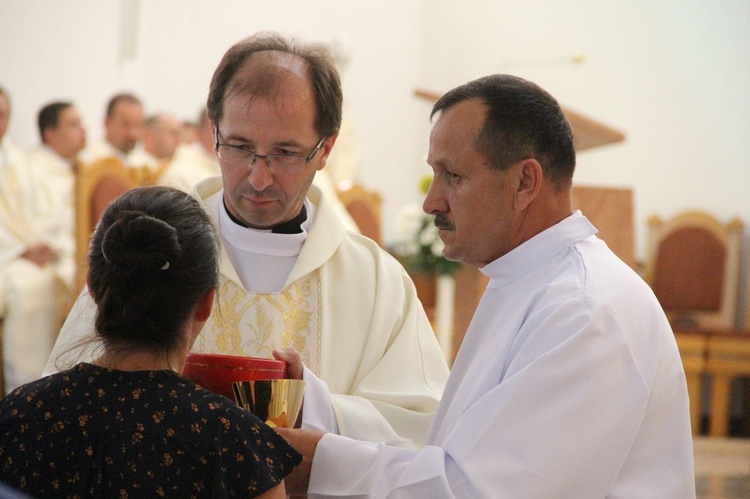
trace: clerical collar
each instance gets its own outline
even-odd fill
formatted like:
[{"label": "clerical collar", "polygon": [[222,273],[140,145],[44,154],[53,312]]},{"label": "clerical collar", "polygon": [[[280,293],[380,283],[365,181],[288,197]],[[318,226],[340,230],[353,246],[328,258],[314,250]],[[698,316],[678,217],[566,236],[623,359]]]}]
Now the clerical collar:
[{"label": "clerical collar", "polygon": [[[299,214],[290,220],[272,228],[270,232],[278,234],[298,234],[303,232],[302,225],[307,219],[307,212],[305,204],[303,204]],[[222,200],[224,206],[224,210],[232,222],[243,227],[247,227],[246,224],[241,221],[230,212],[227,208],[225,200]]]},{"label": "clerical collar", "polygon": [[305,199],[306,215],[305,219],[301,226],[301,231],[293,234],[274,233],[269,229],[257,229],[249,228],[239,224],[233,219],[223,203],[219,206],[219,231],[228,253],[233,254],[238,251],[280,257],[296,257],[300,252],[307,238],[309,228],[315,216],[315,206]]},{"label": "clerical collar", "polygon": [[307,219],[307,213],[305,205],[303,203],[300,213],[292,219],[277,226],[272,229],[272,233],[283,234],[297,234],[302,232],[302,225]]}]

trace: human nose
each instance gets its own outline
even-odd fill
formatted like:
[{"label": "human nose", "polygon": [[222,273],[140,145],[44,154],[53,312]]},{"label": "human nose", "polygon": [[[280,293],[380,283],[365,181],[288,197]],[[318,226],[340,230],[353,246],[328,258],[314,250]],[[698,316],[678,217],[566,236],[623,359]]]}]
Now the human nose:
[{"label": "human nose", "polygon": [[429,188],[426,196],[423,202],[422,208],[425,213],[430,214],[434,214],[438,212],[443,212],[447,211],[447,204],[444,199],[439,193],[439,188],[436,181],[434,179]]},{"label": "human nose", "polygon": [[132,125],[128,127],[127,128],[127,134],[130,140],[137,141],[141,139],[143,134],[142,131],[142,127],[136,125]]},{"label": "human nose", "polygon": [[273,183],[273,174],[268,157],[256,154],[250,162],[250,167],[247,176],[249,182],[255,190],[262,191]]}]

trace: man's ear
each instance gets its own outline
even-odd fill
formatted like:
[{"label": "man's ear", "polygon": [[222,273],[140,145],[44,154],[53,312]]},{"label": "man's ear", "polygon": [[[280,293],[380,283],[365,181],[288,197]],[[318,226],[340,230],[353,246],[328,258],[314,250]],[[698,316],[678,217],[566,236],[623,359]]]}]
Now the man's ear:
[{"label": "man's ear", "polygon": [[42,142],[45,144],[49,144],[50,136],[50,135],[52,132],[52,131],[49,127],[42,132]]},{"label": "man's ear", "polygon": [[320,151],[318,153],[320,156],[319,164],[316,170],[322,170],[325,165],[338,136],[337,134],[326,139],[321,147]]},{"label": "man's ear", "polygon": [[536,198],[540,191],[544,180],[543,170],[541,165],[536,159],[528,158],[516,165],[517,169],[517,185],[515,193],[514,208],[518,211],[523,211]]}]

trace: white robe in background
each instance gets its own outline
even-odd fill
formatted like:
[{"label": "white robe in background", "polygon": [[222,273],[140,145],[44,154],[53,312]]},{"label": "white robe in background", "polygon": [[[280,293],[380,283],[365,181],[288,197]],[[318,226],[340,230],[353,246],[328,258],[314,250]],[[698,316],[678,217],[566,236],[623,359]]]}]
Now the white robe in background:
[{"label": "white robe in background", "polygon": [[23,155],[23,151],[14,144],[6,134],[0,141],[0,170],[18,164],[18,162],[22,160]]},{"label": "white robe in background", "polygon": [[[39,146],[30,150],[17,167],[6,169],[0,172],[0,269],[0,313],[4,319],[4,359],[7,391],[39,378],[51,351],[60,326],[68,288],[75,272],[74,252],[73,171],[70,163],[45,146]],[[20,257],[26,248],[35,243],[45,243],[53,249],[55,258],[53,262],[42,267]]]},{"label": "white robe in background", "polygon": [[213,152],[207,152],[197,141],[190,144],[183,144],[178,147],[169,166],[156,182],[160,185],[171,186],[186,192],[191,192],[196,184],[205,179],[221,174],[218,160]]},{"label": "white robe in background", "polygon": [[692,441],[685,376],[671,327],[650,288],[594,235],[597,230],[578,212],[481,269],[491,279],[463,341],[424,448],[417,452],[325,435],[315,451],[308,497],[571,498],[695,498]]},{"label": "white robe in background", "polygon": [[161,160],[154,156],[144,148],[142,144],[138,144],[127,156],[127,159],[130,165],[135,166],[146,166],[155,171],[157,171],[170,161],[166,160]]},{"label": "white robe in background", "polygon": [[[399,263],[370,239],[347,231],[319,190],[312,186],[307,199],[315,208],[308,235],[281,291],[277,293],[257,293],[245,290],[225,248],[221,250],[219,288],[213,314],[199,336],[193,350],[238,355],[270,357],[274,348],[293,346],[299,351],[307,367],[305,378],[309,383],[306,389],[303,427],[316,427],[361,439],[415,448],[423,443],[448,374],[446,363],[410,278]],[[75,360],[68,357],[56,364],[57,356],[79,338],[92,335],[94,303],[85,291],[66,321],[45,372],[49,374]],[[196,194],[222,232],[220,221],[222,179],[215,177],[198,184]],[[247,265],[259,264],[256,260],[247,259]]]}]

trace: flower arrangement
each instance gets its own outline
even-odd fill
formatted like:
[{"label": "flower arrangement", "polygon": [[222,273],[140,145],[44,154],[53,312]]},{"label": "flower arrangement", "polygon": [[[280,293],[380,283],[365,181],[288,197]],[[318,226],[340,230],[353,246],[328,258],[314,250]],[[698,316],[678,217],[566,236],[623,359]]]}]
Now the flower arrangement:
[{"label": "flower arrangement", "polygon": [[[401,211],[398,218],[398,229],[402,239],[396,246],[396,254],[409,272],[434,274],[438,275],[451,274],[460,268],[460,263],[447,260],[443,255],[444,244],[438,235],[438,231],[434,224],[434,216],[423,212],[420,204],[414,203],[404,207]],[[420,191],[426,195],[431,181],[431,176],[424,176],[420,182]]]}]

